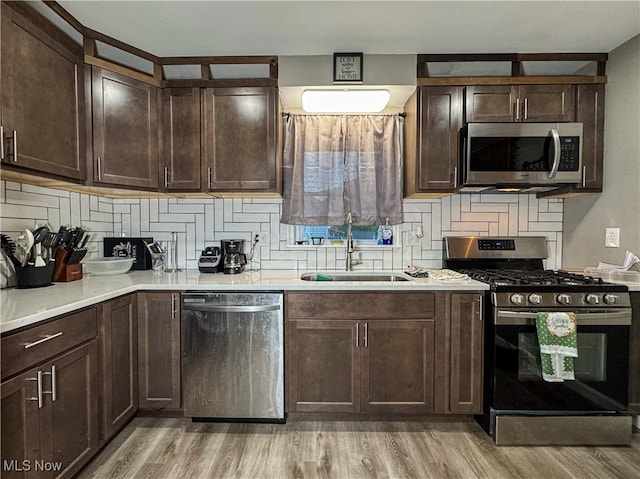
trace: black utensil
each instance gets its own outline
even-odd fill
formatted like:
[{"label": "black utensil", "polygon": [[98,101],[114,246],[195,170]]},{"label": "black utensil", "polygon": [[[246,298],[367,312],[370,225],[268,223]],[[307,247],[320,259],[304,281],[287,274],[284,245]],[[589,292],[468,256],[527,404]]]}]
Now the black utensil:
[{"label": "black utensil", "polygon": [[2,249],[10,260],[11,260],[14,265],[20,267],[21,263],[15,255],[16,245],[10,237],[4,234],[0,235],[0,244]]},{"label": "black utensil", "polygon": [[85,248],[86,245],[91,235],[90,234],[86,234],[83,239],[81,245],[80,243],[80,248]]}]

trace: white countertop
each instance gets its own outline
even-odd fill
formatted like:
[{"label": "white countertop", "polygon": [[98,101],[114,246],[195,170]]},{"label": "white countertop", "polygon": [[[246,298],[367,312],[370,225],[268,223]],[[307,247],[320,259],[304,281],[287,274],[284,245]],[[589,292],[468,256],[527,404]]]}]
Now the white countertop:
[{"label": "white countertop", "polygon": [[[285,290],[328,291],[353,290],[378,290],[391,291],[406,290],[475,291],[488,290],[488,285],[472,280],[456,282],[442,282],[431,279],[413,279],[409,281],[392,282],[376,281],[350,281],[328,282],[302,281],[298,278],[306,271],[284,270],[247,271],[236,275],[212,274],[203,274],[196,270],[184,270],[174,273],[156,273],[152,271],[131,271],[125,274],[112,276],[98,276],[86,275],[82,280],[66,283],[55,283],[47,287],[30,289],[5,289],[0,291],[0,332],[4,333],[19,328],[129,293],[141,290],[184,291]],[[397,271],[378,271],[373,273],[403,274]],[[326,274],[339,273],[328,270]],[[359,270],[353,273],[367,273]]]}]

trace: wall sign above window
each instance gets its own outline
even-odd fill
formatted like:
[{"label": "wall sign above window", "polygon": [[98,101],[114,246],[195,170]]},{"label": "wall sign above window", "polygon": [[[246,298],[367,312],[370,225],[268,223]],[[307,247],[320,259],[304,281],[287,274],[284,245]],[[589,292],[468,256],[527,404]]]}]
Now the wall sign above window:
[{"label": "wall sign above window", "polygon": [[363,82],[363,53],[334,53],[333,78],[333,82]]}]

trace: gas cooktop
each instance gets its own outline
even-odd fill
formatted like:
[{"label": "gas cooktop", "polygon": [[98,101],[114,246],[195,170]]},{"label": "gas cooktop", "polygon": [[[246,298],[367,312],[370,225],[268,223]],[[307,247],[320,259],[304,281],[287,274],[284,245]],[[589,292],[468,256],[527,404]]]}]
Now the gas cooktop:
[{"label": "gas cooktop", "polygon": [[567,272],[550,270],[531,271],[502,269],[463,269],[459,271],[464,273],[473,279],[497,286],[583,286],[600,285],[605,284],[601,278],[596,278]]}]

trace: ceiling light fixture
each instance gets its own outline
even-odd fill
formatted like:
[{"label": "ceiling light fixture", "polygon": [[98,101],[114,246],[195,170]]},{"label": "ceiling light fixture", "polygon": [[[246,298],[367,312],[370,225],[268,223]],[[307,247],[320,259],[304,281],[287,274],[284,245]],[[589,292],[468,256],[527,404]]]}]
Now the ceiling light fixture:
[{"label": "ceiling light fixture", "polygon": [[349,90],[305,90],[302,94],[302,107],[305,112],[312,113],[347,113],[354,112],[367,113],[380,112],[385,108],[390,98],[390,93],[386,90],[363,90],[351,89]]}]

